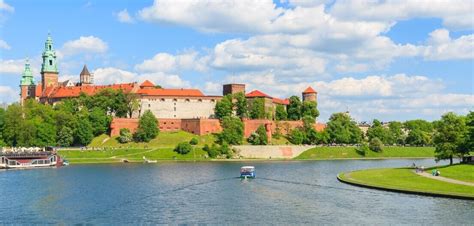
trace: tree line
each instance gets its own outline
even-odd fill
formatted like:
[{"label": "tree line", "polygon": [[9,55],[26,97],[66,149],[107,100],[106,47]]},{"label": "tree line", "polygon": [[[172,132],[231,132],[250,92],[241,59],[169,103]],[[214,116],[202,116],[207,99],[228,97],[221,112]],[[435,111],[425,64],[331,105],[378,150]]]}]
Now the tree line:
[{"label": "tree line", "polygon": [[109,132],[110,124],[113,116],[120,117],[130,117],[139,107],[138,102],[134,95],[124,93],[120,90],[105,89],[94,95],[90,96],[83,93],[77,98],[66,99],[54,105],[43,104],[39,103],[35,100],[30,99],[25,102],[23,106],[16,103],[10,105],[5,109],[0,109],[0,146],[36,146],[40,147],[51,146],[56,146],[67,147],[75,145],[81,146],[89,144],[94,137]]}]

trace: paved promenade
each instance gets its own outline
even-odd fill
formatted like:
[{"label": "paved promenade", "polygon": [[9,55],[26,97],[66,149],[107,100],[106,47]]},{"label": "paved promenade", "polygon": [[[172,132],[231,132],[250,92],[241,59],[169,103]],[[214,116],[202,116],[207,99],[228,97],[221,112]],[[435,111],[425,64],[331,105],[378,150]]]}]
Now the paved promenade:
[{"label": "paved promenade", "polygon": [[414,172],[417,174],[421,176],[429,178],[446,182],[450,183],[463,185],[472,186],[474,187],[474,183],[467,182],[453,179],[440,176],[433,176],[432,174],[425,172],[417,172],[419,173]]}]

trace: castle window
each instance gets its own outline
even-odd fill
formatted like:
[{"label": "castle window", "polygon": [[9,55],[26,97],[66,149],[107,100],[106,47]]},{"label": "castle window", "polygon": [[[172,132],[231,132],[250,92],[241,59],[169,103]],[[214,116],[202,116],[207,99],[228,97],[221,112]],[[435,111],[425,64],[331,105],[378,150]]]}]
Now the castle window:
[{"label": "castle window", "polygon": [[211,99],[211,102],[215,102],[215,100],[213,99]]},{"label": "castle window", "polygon": [[52,60],[49,60],[49,65],[52,66]]},{"label": "castle window", "polygon": [[51,50],[51,45],[49,45],[49,50]]},{"label": "castle window", "polygon": [[177,102],[177,99],[173,99],[174,102]]},{"label": "castle window", "polygon": [[174,118],[176,118],[176,115],[174,115]]},{"label": "castle window", "polygon": [[190,99],[185,99],[185,102],[190,102]]},{"label": "castle window", "polygon": [[149,103],[148,105],[149,109],[151,106]]},{"label": "castle window", "polygon": [[176,111],[176,107],[174,107],[174,111]]},{"label": "castle window", "polygon": [[164,102],[166,100],[163,98],[161,98],[161,102]]},{"label": "castle window", "polygon": [[202,99],[198,99],[198,102],[202,102]]}]

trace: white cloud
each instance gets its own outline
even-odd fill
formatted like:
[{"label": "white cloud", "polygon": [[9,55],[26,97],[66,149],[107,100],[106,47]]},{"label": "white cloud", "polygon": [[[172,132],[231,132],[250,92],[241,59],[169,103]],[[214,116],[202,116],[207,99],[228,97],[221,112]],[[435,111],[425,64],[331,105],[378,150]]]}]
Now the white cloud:
[{"label": "white cloud", "polygon": [[94,78],[94,83],[97,84],[112,84],[116,83],[133,82],[137,81],[136,78],[137,78],[137,74],[132,72],[127,71],[111,67],[108,67],[104,68],[98,68],[93,72]]},{"label": "white cloud", "polygon": [[19,101],[19,90],[16,90],[9,86],[0,86],[0,103],[10,103],[14,102]]},{"label": "white cloud", "polygon": [[0,39],[0,49],[5,49],[8,50],[12,48],[6,43],[8,42],[4,42],[6,41]]},{"label": "white cloud", "polygon": [[448,1],[440,0],[430,0],[412,1],[408,0],[404,1],[396,0],[361,0],[355,1],[345,0],[341,0],[334,3],[329,12],[339,18],[357,20],[389,21],[404,20],[415,18],[442,18],[444,26],[454,29],[474,29],[474,21],[471,13],[474,11],[474,4],[472,1],[458,0],[452,0]]},{"label": "white cloud", "polygon": [[448,30],[444,29],[439,29],[434,31],[429,34],[428,46],[424,47],[423,55],[426,59],[433,60],[442,60],[465,59],[474,59],[474,34],[462,36],[455,40],[451,39],[450,35]]},{"label": "white cloud", "polygon": [[133,19],[129,14],[127,10],[128,9],[125,9],[117,13],[117,18],[119,22],[126,23],[133,23],[134,21]]},{"label": "white cloud", "polygon": [[0,73],[5,74],[15,74],[19,75],[23,72],[25,61],[24,59],[19,59],[17,60],[0,60]]},{"label": "white cloud", "polygon": [[140,74],[116,68],[110,67],[100,68],[96,69],[93,73],[94,77],[94,83],[99,84],[112,84],[117,83],[138,82],[142,82],[145,80],[149,80],[155,83],[155,84],[163,86],[165,88],[182,88],[191,86],[189,82],[181,79],[179,75],[171,74],[160,72],[146,73]]},{"label": "white cloud", "polygon": [[177,4],[172,0],[155,0],[152,6],[143,9],[139,12],[139,16],[144,20],[153,22],[178,24],[193,27],[200,30],[208,32],[219,32],[223,31],[230,32],[239,32],[243,30],[257,31],[265,28],[282,12],[282,8],[276,8],[276,5],[270,0],[253,1],[251,0],[228,0],[206,1],[193,0],[187,1],[181,1]]},{"label": "white cloud", "polygon": [[0,11],[14,12],[14,7],[13,7],[6,3],[5,2],[4,0],[0,0]]},{"label": "white cloud", "polygon": [[80,38],[75,40],[67,41],[63,46],[58,52],[58,56],[69,56],[78,54],[83,53],[104,53],[107,51],[108,47],[107,43],[102,40],[99,38],[92,36],[81,36]]},{"label": "white cloud", "polygon": [[175,72],[183,70],[207,71],[206,60],[208,59],[199,57],[198,52],[194,51],[189,51],[180,54],[174,55],[166,53],[158,53],[151,59],[144,60],[142,63],[135,66],[135,70],[142,72]]}]

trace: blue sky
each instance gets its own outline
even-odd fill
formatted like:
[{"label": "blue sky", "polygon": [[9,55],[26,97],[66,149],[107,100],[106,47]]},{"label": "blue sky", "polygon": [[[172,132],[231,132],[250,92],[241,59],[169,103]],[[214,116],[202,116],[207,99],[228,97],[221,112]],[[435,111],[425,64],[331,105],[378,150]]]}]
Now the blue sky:
[{"label": "blue sky", "polygon": [[409,1],[276,1],[171,1],[167,0],[145,1],[96,1],[22,0],[16,1],[0,0],[0,102],[10,103],[18,100],[18,85],[25,59],[29,56],[38,82],[43,46],[49,30],[53,38],[58,55],[60,80],[77,80],[84,63],[94,72],[96,82],[103,84],[149,80],[167,87],[195,87],[208,94],[221,94],[221,84],[232,82],[247,83],[247,91],[257,89],[277,97],[298,96],[309,84],[319,92],[320,121],[326,121],[331,113],[348,110],[357,121],[367,121],[378,118],[384,121],[420,118],[431,120],[450,110],[462,114],[474,109],[474,68],[473,1],[428,2],[415,4]]}]

